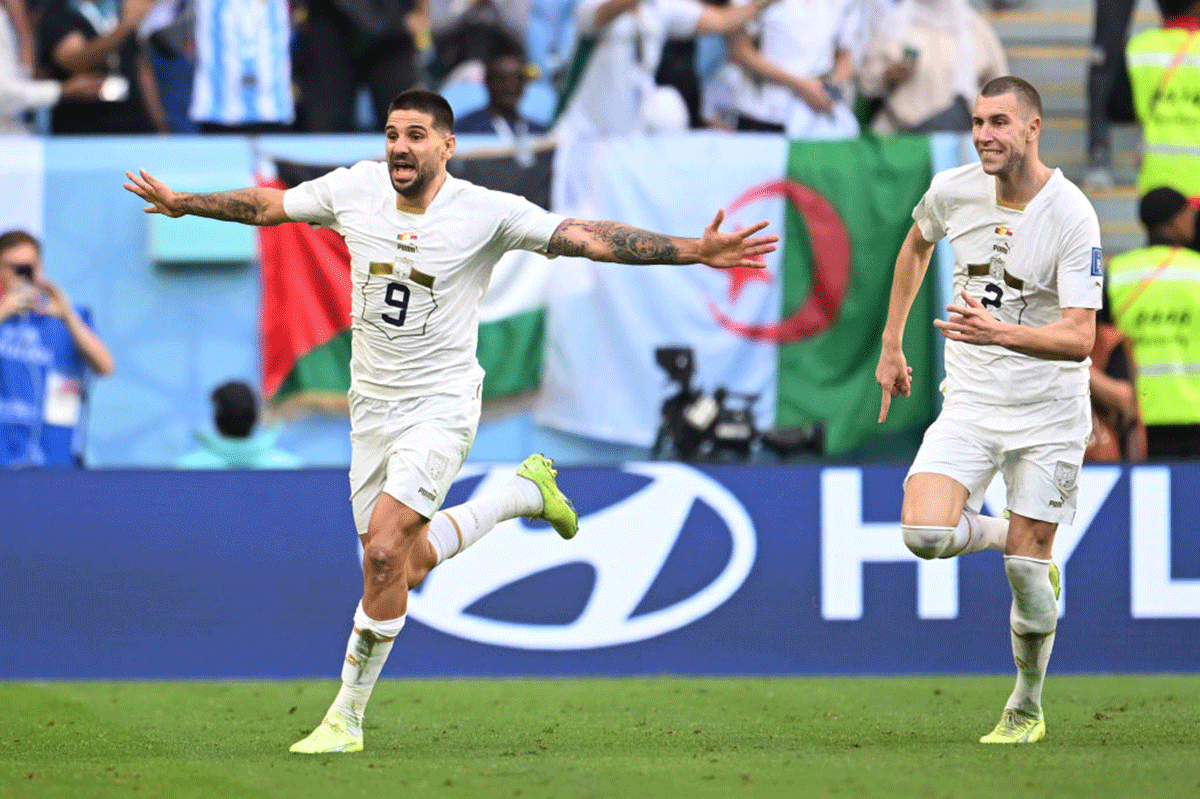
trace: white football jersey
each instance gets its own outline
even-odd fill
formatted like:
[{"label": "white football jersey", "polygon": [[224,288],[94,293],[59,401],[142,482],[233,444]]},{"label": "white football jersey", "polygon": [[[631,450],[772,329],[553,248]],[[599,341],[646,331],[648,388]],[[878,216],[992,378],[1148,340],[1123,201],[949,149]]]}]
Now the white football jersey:
[{"label": "white football jersey", "polygon": [[[978,162],[939,173],[912,213],[923,237],[932,242],[948,236],[955,256],[953,304],[963,304],[960,293],[964,288],[997,319],[1017,325],[1045,326],[1061,319],[1063,307],[1100,308],[1102,298],[1103,264],[1098,218],[1086,196],[1057,170],[1023,211],[997,203],[995,177],[986,174]],[[946,394],[987,404],[1012,405],[1088,394],[1089,361],[1051,360],[1030,356],[996,345],[983,346],[947,339],[945,344]]]},{"label": "white football jersey", "polygon": [[385,162],[365,161],[293,187],[283,197],[287,217],[332,229],[344,237],[351,256],[352,296],[351,388],[364,396],[384,400],[472,389],[484,376],[476,357],[480,305],[496,263],[508,250],[521,249],[543,252],[563,217],[551,213],[518,196],[481,187],[449,175],[426,212],[400,210]]}]

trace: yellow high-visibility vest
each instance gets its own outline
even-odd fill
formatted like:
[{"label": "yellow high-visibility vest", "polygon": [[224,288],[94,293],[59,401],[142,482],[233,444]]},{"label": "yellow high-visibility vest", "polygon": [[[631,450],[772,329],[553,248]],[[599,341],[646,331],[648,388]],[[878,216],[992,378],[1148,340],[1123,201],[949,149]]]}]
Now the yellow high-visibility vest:
[{"label": "yellow high-visibility vest", "polygon": [[1132,340],[1138,372],[1136,386],[1143,421],[1148,425],[1200,424],[1200,253],[1183,247],[1151,246],[1114,257],[1109,263],[1108,294],[1114,319],[1121,330]]},{"label": "yellow high-visibility vest", "polygon": [[1200,33],[1176,27],[1146,30],[1131,39],[1125,49],[1136,115],[1143,128],[1145,151],[1138,177],[1139,195],[1159,186],[1173,187],[1188,197],[1200,197]]}]

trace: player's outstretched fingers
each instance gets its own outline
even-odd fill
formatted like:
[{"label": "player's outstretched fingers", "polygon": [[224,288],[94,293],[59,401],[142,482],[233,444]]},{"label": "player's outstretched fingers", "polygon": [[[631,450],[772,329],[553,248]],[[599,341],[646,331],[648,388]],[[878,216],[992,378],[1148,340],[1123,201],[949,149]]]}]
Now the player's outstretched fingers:
[{"label": "player's outstretched fingers", "polygon": [[736,232],[742,239],[747,239],[752,235],[762,230],[768,226],[769,222],[764,220],[745,228]]},{"label": "player's outstretched fingers", "polygon": [[891,398],[891,393],[889,387],[881,387],[882,391],[881,408],[878,420],[878,424],[883,424],[887,417],[890,406]]},{"label": "player's outstretched fingers", "polygon": [[725,215],[724,209],[720,208],[717,212],[713,220],[707,228],[707,232],[716,233],[718,230],[724,219]]}]

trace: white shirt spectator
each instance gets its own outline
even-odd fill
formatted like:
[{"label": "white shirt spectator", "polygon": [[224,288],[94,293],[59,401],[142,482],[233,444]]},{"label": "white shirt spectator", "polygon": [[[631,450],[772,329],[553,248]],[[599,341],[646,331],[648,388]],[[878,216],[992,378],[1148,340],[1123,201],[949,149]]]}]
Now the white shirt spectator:
[{"label": "white shirt spectator", "polygon": [[[757,41],[760,54],[768,61],[787,72],[798,76],[821,77],[832,72],[836,53],[841,49],[853,54],[859,50],[862,33],[859,0],[781,0],[748,24],[745,30]],[[788,87],[777,83],[763,81],[752,75],[747,75],[737,98],[737,113],[761,122],[783,126],[790,136],[802,138],[832,138],[858,135],[858,126],[845,98],[835,101],[831,112],[820,113],[813,110]],[[735,5],[745,5],[752,0],[734,0]]]},{"label": "white shirt spectator", "polygon": [[0,5],[0,134],[21,134],[30,132],[19,116],[25,111],[52,106],[59,100],[61,93],[61,83],[51,80],[31,80],[19,59],[16,37],[7,11]]},{"label": "white shirt spectator", "polygon": [[667,38],[695,35],[702,8],[695,0],[645,0],[601,27],[595,24],[596,10],[605,0],[581,0],[576,7],[576,28],[579,40],[576,58],[583,61],[582,71],[554,130],[569,135],[609,136],[626,134],[638,130],[661,130],[661,125],[646,116],[658,105],[666,105],[656,90],[654,79]]}]

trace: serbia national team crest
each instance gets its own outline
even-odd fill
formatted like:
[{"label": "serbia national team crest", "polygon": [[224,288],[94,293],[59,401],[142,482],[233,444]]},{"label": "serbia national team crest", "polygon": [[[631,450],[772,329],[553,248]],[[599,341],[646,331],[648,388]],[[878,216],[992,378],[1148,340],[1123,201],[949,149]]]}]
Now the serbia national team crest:
[{"label": "serbia national team crest", "polygon": [[1073,464],[1062,461],[1058,461],[1055,466],[1054,479],[1055,485],[1062,491],[1070,491],[1075,488],[1079,472],[1079,467]]},{"label": "serbia national team crest", "polygon": [[[615,483],[609,471],[600,490],[587,476],[588,470],[564,471],[558,482],[582,512],[578,536],[566,542],[543,524],[531,525],[521,520],[505,521],[474,546],[435,569],[409,599],[409,616],[439,631],[476,642],[532,650],[580,650],[624,644],[656,637],[692,624],[716,610],[738,591],[754,566],[757,544],[754,526],[746,509],[730,491],[706,474],[679,463],[628,464]],[[512,478],[512,466],[465,468],[446,505],[466,501],[461,490],[474,482],[471,494],[486,492]]]}]

